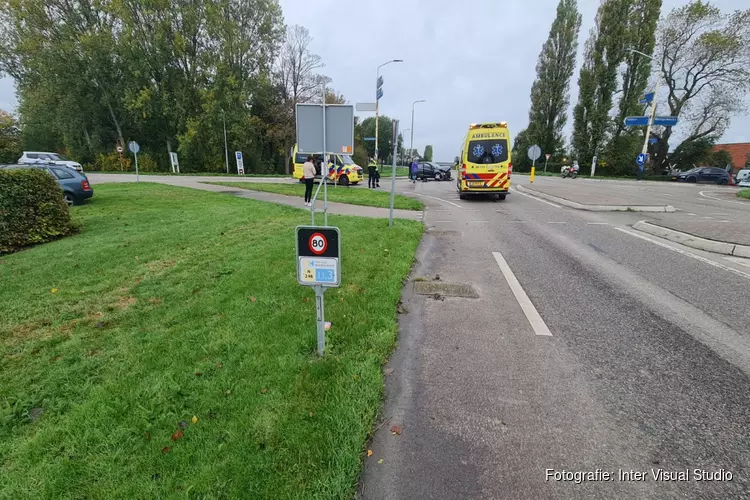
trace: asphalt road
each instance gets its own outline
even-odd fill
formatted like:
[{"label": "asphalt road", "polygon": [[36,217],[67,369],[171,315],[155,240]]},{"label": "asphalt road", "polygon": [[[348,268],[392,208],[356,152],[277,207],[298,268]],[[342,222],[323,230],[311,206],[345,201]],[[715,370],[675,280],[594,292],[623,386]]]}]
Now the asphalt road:
[{"label": "asphalt road", "polygon": [[[688,249],[632,230],[628,225],[646,217],[636,213],[592,213],[563,208],[515,192],[504,201],[458,200],[453,183],[399,183],[399,190],[421,196],[429,205],[424,217],[428,228],[411,282],[405,289],[399,345],[387,367],[387,395],[382,424],[369,445],[374,454],[366,460],[359,496],[366,499],[547,498],[750,498],[750,264],[744,261]],[[703,214],[726,202],[705,200],[694,187],[664,186],[677,208]],[[415,295],[411,287],[424,281],[472,285],[480,298]],[[548,478],[548,471],[591,472],[593,477],[579,483]],[[688,481],[654,480],[660,468],[671,474],[688,470]],[[697,481],[694,469],[720,474],[722,480]],[[619,471],[645,472],[645,478],[621,479]],[[731,207],[733,216],[748,216],[744,206]],[[402,428],[401,435],[390,432],[393,425]]]}]

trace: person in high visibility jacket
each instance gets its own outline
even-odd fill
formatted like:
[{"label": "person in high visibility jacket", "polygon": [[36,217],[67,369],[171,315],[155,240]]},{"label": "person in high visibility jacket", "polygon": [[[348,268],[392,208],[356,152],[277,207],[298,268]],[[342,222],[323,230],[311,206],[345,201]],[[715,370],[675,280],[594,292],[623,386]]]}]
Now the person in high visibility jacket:
[{"label": "person in high visibility jacket", "polygon": [[377,171],[378,167],[377,163],[374,158],[370,158],[368,165],[368,188],[372,188],[379,187],[379,180]]}]

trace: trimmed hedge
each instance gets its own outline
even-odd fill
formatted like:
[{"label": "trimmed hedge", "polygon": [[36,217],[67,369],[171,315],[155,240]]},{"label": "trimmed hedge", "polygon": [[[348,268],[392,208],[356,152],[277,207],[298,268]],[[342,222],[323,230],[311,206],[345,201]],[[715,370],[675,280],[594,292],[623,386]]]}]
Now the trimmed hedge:
[{"label": "trimmed hedge", "polygon": [[55,179],[48,173],[39,169],[22,169],[4,170],[0,169],[0,254],[12,252],[27,246],[47,242],[71,234],[75,228],[71,221],[68,207],[63,198],[61,189]]}]

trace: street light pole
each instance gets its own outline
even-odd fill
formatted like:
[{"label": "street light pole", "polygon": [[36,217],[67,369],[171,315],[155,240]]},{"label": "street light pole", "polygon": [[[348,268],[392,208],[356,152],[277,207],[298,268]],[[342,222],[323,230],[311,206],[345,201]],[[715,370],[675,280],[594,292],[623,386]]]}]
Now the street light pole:
[{"label": "street light pole", "polygon": [[224,135],[225,157],[225,163],[227,174],[229,174],[228,154],[227,137],[226,129],[225,114],[223,107],[221,110],[222,112],[223,125]]},{"label": "street light pole", "polygon": [[[405,160],[406,155],[405,154],[405,149],[402,145],[402,165]],[[408,129],[405,129],[399,134],[402,135],[411,130],[410,128],[406,128]],[[395,139],[398,140],[398,139],[399,138]]]},{"label": "street light pole", "polygon": [[[654,89],[654,96],[652,100],[652,107],[649,120],[647,127],[643,146],[642,150],[642,154],[647,154],[648,144],[657,106],[657,94],[662,82],[662,69],[658,68],[658,76],[656,86]],[[654,57],[637,50],[631,48],[630,51],[647,58],[654,62],[659,62]]]},{"label": "street light pole", "polygon": [[414,119],[415,105],[418,103],[423,103],[427,101],[425,100],[418,100],[413,102],[412,107],[411,131],[410,148],[410,150],[413,150],[413,140],[414,132],[413,134],[414,126]]},{"label": "street light pole", "polygon": [[379,118],[379,100],[377,95],[379,75],[380,68],[392,63],[400,63],[404,61],[400,59],[394,59],[382,64],[377,67],[376,78],[376,99],[375,122],[375,161],[377,162],[378,158],[379,146],[379,132],[378,128]]}]

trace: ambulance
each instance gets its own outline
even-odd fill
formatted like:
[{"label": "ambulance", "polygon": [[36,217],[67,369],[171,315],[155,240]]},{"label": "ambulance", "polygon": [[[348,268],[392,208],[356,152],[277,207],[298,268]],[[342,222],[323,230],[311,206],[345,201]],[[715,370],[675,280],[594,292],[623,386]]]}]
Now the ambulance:
[{"label": "ambulance", "polygon": [[[329,167],[329,178],[340,185],[344,186],[351,185],[356,185],[364,179],[364,172],[362,168],[355,163],[349,155],[345,154],[328,154],[329,161],[334,165]],[[298,152],[296,143],[291,152],[291,156],[294,168],[293,173],[293,178],[298,179],[303,182],[302,174],[304,165],[308,154]],[[316,179],[321,179],[320,163],[322,159],[320,155],[313,155],[313,162],[316,167]]]},{"label": "ambulance", "polygon": [[478,194],[496,195],[501,200],[505,199],[510,189],[512,169],[510,145],[511,138],[506,122],[493,123],[472,124],[464,140],[460,154],[455,160],[457,169],[457,189],[460,199],[464,199],[468,196]]}]

